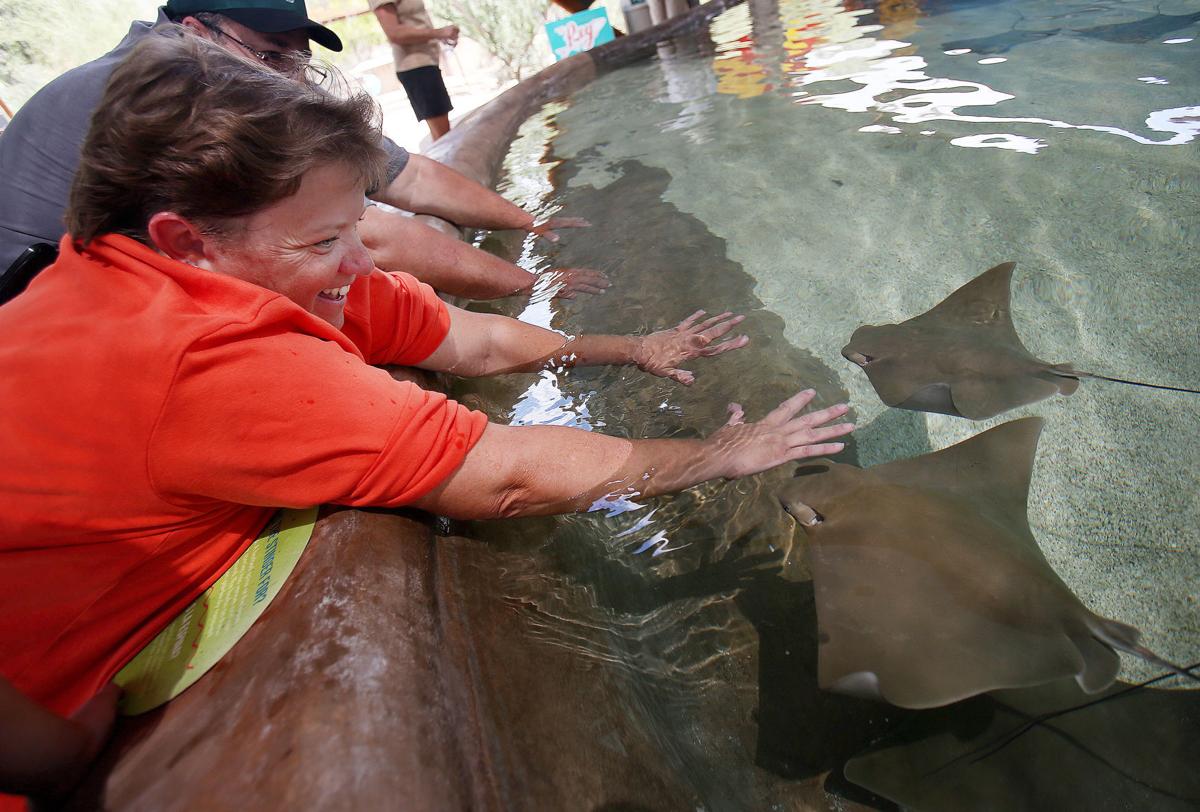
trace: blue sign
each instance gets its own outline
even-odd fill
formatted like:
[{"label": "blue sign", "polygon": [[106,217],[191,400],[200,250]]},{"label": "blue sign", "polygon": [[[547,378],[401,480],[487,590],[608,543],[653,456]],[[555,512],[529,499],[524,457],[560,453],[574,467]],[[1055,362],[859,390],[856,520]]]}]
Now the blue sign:
[{"label": "blue sign", "polygon": [[602,7],[583,11],[545,25],[551,48],[557,60],[588,50],[597,45],[612,41],[614,37],[614,33],[607,17],[606,9]]}]

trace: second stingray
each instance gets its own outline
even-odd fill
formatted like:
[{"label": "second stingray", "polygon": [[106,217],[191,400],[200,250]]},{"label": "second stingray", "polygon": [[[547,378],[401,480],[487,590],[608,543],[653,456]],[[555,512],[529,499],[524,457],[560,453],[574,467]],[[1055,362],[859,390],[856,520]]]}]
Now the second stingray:
[{"label": "second stingray", "polygon": [[1050,567],[1033,537],[1026,516],[1028,491],[1042,419],[1026,418],[999,426],[941,451],[865,469],[822,460],[802,468],[779,498],[807,534],[818,620],[818,683],[824,690],[882,699],[906,709],[936,707],[994,689],[1026,687],[1072,676],[1088,694],[1106,689],[1118,675],[1120,649],[1179,672],[1138,643],[1139,630],[1092,613]]},{"label": "second stingray", "polygon": [[859,326],[841,354],[863,368],[879,396],[887,406],[964,417],[975,420],[986,419],[1013,408],[1042,400],[1056,393],[1071,395],[1084,377],[1167,390],[1196,393],[1195,389],[1151,384],[1078,371],[1068,364],[1053,364],[1037,359],[1023,346],[1013,324],[1010,311],[1010,286],[1014,263],[1008,262],[995,266],[963,286],[927,312],[899,324]]}]

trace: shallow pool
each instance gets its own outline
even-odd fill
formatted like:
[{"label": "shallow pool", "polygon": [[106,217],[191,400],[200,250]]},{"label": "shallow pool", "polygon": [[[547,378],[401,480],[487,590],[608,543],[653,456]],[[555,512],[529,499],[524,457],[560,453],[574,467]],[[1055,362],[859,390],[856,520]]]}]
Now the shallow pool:
[{"label": "shallow pool", "polygon": [[[1029,494],[1029,524],[1051,566],[1089,608],[1142,630],[1144,643],[1169,660],[1190,665],[1200,653],[1200,396],[1085,380],[1078,390],[980,422],[885,408],[862,372],[839,354],[857,326],[910,319],[992,265],[1013,260],[1012,312],[1017,332],[1034,356],[1091,372],[1183,387],[1200,388],[1200,90],[1200,2],[844,2],[781,0],[736,6],[700,36],[664,44],[653,61],[612,73],[527,123],[509,158],[504,191],[521,204],[590,218],[593,228],[568,234],[560,245],[490,243],[531,269],[583,264],[607,271],[615,284],[605,296],[565,303],[540,297],[514,315],[572,333],[646,331],[675,323],[698,307],[747,313],[751,347],[691,366],[698,380],[689,390],[630,370],[577,370],[478,386],[497,420],[574,425],[631,437],[695,436],[713,431],[734,399],[754,418],[797,389],[813,385],[822,404],[848,398],[860,426],[844,460],[867,467],[940,449],[1024,415],[1045,417]],[[988,698],[917,715],[815,689],[816,633],[804,539],[775,500],[788,469],[737,483],[708,483],[678,496],[554,520],[507,522],[473,529],[502,555],[501,589],[522,607],[534,640],[631,676],[628,690],[610,698],[661,747],[661,769],[685,778],[703,808],[815,808],[888,799],[918,808],[1195,808],[1200,785],[1186,765],[1200,763],[1200,694],[1167,679],[1151,691],[1060,717],[997,747],[1011,723],[1076,702],[1074,694]],[[842,764],[857,755],[876,797],[837,783]],[[1121,679],[1132,684],[1162,673],[1142,660],[1123,656]]]}]

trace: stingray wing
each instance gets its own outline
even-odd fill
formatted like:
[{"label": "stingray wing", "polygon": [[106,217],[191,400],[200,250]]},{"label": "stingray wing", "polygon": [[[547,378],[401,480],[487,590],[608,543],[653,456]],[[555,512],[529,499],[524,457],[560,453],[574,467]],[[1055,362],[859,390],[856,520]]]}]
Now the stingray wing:
[{"label": "stingray wing", "polygon": [[1016,264],[1008,262],[993,267],[960,287],[928,311],[903,323],[934,323],[943,325],[968,326],[974,329],[984,329],[994,333],[994,340],[1012,341],[1021,346],[1011,319],[1011,277]]},{"label": "stingray wing", "polygon": [[813,504],[826,520],[813,531],[810,551],[821,636],[819,671],[822,688],[853,693],[875,692],[891,703],[912,708],[937,706],[997,688],[1034,685],[1072,675],[1093,691],[1110,683],[1120,665],[1116,654],[1090,631],[1097,620],[1049,567],[1027,525],[1026,504],[1034,454],[1043,421],[1037,417],[1007,423],[945,450],[872,468],[857,480],[858,485],[827,504]]},{"label": "stingray wing", "polygon": [[956,381],[950,387],[950,396],[959,415],[972,420],[987,419],[1017,407],[1037,402],[1059,393],[1070,394],[1078,385],[1078,380],[1039,374],[1036,369],[1031,368],[1023,373],[1001,376],[988,376],[984,370],[979,374]]},{"label": "stingray wing", "polygon": [[913,458],[896,461],[869,469],[879,480],[931,492],[949,494],[969,500],[977,511],[1013,530],[1029,531],[1026,513],[1029,489],[1038,442],[1046,421],[1038,417],[1029,417],[1008,422],[944,449]]}]

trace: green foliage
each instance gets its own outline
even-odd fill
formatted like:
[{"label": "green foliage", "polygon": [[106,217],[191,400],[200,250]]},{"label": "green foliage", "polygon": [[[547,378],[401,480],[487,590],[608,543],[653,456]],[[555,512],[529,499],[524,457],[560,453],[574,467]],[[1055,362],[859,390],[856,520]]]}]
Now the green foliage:
[{"label": "green foliage", "polygon": [[370,56],[373,50],[380,45],[385,45],[387,41],[373,13],[369,12],[332,21],[326,25],[343,40],[344,50],[336,54],[320,48],[316,49],[317,55],[344,70],[348,70]]},{"label": "green foliage", "polygon": [[503,63],[511,77],[518,80],[532,69],[541,67],[541,56],[535,46],[538,37],[542,36],[542,26],[547,18],[548,0],[427,0],[427,7],[431,14],[459,27],[462,35],[469,37],[482,45]]},{"label": "green foliage", "polygon": [[92,0],[83,4],[66,0],[0,0],[0,97],[14,110],[44,84],[62,72],[102,55],[119,42],[134,19],[154,20],[158,3],[153,0]]},{"label": "green foliage", "polygon": [[307,0],[306,5],[310,18],[321,21],[341,38],[344,48],[342,52],[336,53],[320,48],[315,49],[317,57],[346,71],[370,56],[374,48],[387,43],[373,13],[369,10],[367,0]]}]

